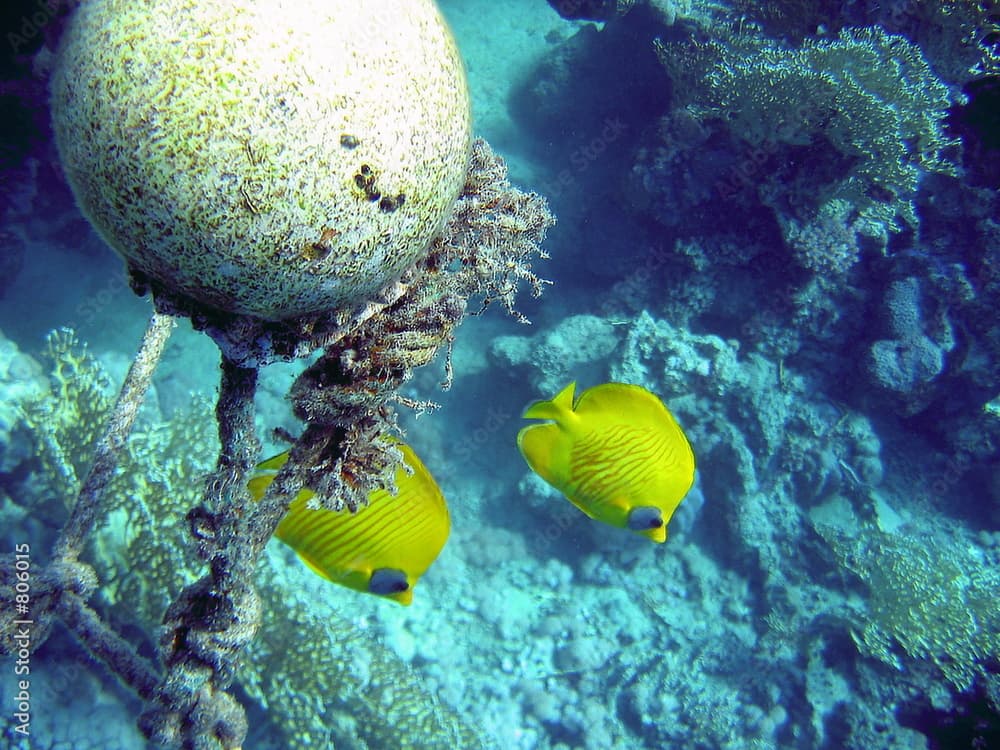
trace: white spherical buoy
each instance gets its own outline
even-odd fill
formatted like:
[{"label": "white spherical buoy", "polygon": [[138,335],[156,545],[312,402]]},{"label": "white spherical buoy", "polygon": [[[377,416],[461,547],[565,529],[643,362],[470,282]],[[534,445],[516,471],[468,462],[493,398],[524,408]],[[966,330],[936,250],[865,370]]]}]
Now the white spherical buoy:
[{"label": "white spherical buoy", "polygon": [[84,215],[132,268],[172,292],[218,310],[276,320],[357,304],[420,258],[445,222],[466,176],[471,138],[469,97],[463,67],[452,37],[433,0],[162,0],[138,3],[131,0],[89,0],[79,8],[66,33],[52,85],[53,128],[64,169]]}]

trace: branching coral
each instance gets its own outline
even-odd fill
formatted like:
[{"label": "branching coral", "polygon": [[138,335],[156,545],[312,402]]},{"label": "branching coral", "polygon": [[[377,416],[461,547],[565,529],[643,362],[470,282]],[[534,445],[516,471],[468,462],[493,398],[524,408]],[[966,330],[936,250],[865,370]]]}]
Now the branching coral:
[{"label": "branching coral", "polygon": [[[332,609],[319,612],[291,575],[282,575],[269,560],[264,560],[257,580],[265,612],[261,635],[241,670],[240,679],[250,694],[272,709],[273,719],[282,731],[286,747],[296,750],[326,746],[332,739],[337,747],[410,748],[425,750],[475,749],[484,747],[484,742],[460,716],[438,700],[403,661],[372,636]],[[288,648],[288,633],[296,633],[297,646]],[[291,694],[298,697],[293,702],[283,699]]]},{"label": "branching coral", "polygon": [[761,24],[766,32],[772,35],[800,41],[805,37],[814,34],[821,28],[839,27],[843,19],[838,6],[825,0],[770,0],[770,2],[758,2],[754,0],[735,0],[733,4],[734,10]]},{"label": "branching coral", "polygon": [[928,57],[936,71],[952,84],[962,84],[972,76],[993,74],[1000,70],[1000,49],[995,45],[1000,17],[990,3],[979,0],[945,0],[938,2],[916,2],[912,0],[862,0],[854,2],[830,2],[826,0],[734,0],[733,8],[741,24],[747,19],[760,24],[767,35],[799,43],[807,37],[838,32],[844,25],[877,24],[891,33],[901,35],[919,45]]},{"label": "branching coral", "polygon": [[[144,699],[152,698],[158,678],[153,667],[108,626],[87,603],[97,585],[97,578],[91,566],[81,561],[80,556],[103,512],[104,493],[115,472],[120,456],[173,325],[173,319],[154,314],[108,418],[94,446],[93,459],[85,478],[76,486],[65,459],[72,452],[53,444],[59,433],[49,430],[42,441],[50,444],[49,459],[61,461],[55,468],[76,498],[53,550],[52,561],[42,571],[32,571],[30,603],[19,608],[19,615],[34,624],[32,647],[36,648],[45,642],[54,618],[59,617],[92,653],[105,663]],[[72,336],[65,335],[56,339],[56,372],[61,374],[56,380],[64,386],[61,395],[66,398],[86,390],[92,382],[77,379],[81,371],[99,374],[93,361],[72,350]],[[7,579],[0,583],[0,599],[6,612],[14,612],[15,589]],[[9,653],[13,621],[5,618],[0,624],[0,653]],[[75,402],[61,409],[68,414],[91,413],[95,404]],[[54,411],[61,408],[47,403]],[[62,428],[70,429],[71,421]]]},{"label": "branching coral", "polygon": [[1000,14],[995,3],[978,0],[942,0],[938,2],[915,2],[911,0],[867,0],[867,6],[873,20],[891,32],[903,35],[920,45],[937,71],[949,82],[961,85],[974,77],[1000,74]]},{"label": "branching coral", "polygon": [[[170,600],[195,576],[183,541],[188,527],[183,514],[201,499],[203,478],[211,468],[211,457],[219,448],[212,427],[210,406],[203,398],[197,398],[169,424],[143,422],[131,435],[118,458],[118,470],[108,479],[103,521],[86,540],[86,556],[91,559],[101,581],[101,597],[111,606],[126,601],[145,629],[156,625]],[[35,444],[40,479],[52,486],[46,490],[66,504],[78,493],[101,429],[114,405],[109,390],[111,379],[71,330],[62,329],[49,335],[44,356],[51,368],[51,391],[28,399],[21,405],[24,423]]]},{"label": "branching coral", "polygon": [[[836,40],[808,40],[798,49],[771,42],[741,38],[728,45],[710,44],[705,53],[687,54],[705,74],[692,76],[689,71],[677,79],[688,84],[677,90],[680,106],[686,105],[702,119],[723,121],[733,136],[746,142],[750,150],[766,143],[770,149],[810,149],[810,154],[799,153],[799,162],[825,165],[830,174],[809,173],[810,191],[817,207],[836,199],[849,201],[871,225],[870,234],[901,230],[904,224],[915,226],[917,221],[913,200],[922,171],[955,172],[944,151],[952,144],[944,134],[942,121],[952,101],[947,87],[933,73],[917,45],[873,27],[843,30]],[[770,184],[763,178],[757,192],[766,203],[781,210],[802,176],[782,172],[780,183]],[[658,46],[668,72],[678,66],[673,59],[678,42]]]},{"label": "branching coral", "polygon": [[[299,567],[283,572],[266,558],[257,576],[263,614],[260,637],[250,645],[237,679],[261,705],[272,707],[270,719],[283,737],[284,746],[296,748],[314,747],[325,742],[336,726],[348,745],[358,737],[372,747],[399,743],[399,738],[419,737],[421,748],[478,747],[481,742],[461,718],[442,705],[411,670],[381,644],[333,611],[314,614],[307,597],[297,594]],[[183,588],[197,579],[199,562],[189,554],[190,532],[186,512],[202,500],[203,482],[219,445],[212,429],[212,405],[197,397],[168,424],[143,422],[125,445],[118,470],[108,486],[107,521],[91,535],[86,555],[101,582],[97,609],[114,621],[126,620],[148,633],[155,633],[166,608]],[[59,403],[48,403],[35,410],[61,411],[66,419],[55,420],[46,437],[61,448],[79,450],[68,417],[90,409],[95,424],[103,420],[112,405],[109,396],[96,403],[90,400],[94,383],[107,382],[107,374],[68,330],[52,335],[53,369],[59,380]],[[314,698],[288,703],[270,697],[293,693]],[[296,632],[296,648],[287,648],[289,632]],[[46,478],[52,469],[46,463],[41,475]]]},{"label": "branching coral", "polygon": [[793,218],[785,218],[781,223],[785,241],[799,265],[820,277],[827,279],[841,277],[851,268],[858,259],[859,249],[856,235],[850,225],[851,205],[841,199],[836,199],[822,205],[814,217],[806,221],[799,221]]},{"label": "branching coral", "polygon": [[959,538],[918,536],[886,533],[875,527],[867,527],[853,539],[831,528],[817,526],[820,532],[846,567],[863,580],[870,590],[871,621],[859,623],[855,638],[861,650],[893,666],[899,665],[894,644],[898,643],[911,659],[931,661],[958,691],[967,691],[978,676],[987,677],[988,664],[1000,657],[1000,617],[994,601],[1000,582],[996,561],[978,559]]},{"label": "branching coral", "polygon": [[[49,392],[27,400],[21,405],[23,421],[33,436],[37,455],[44,469],[43,477],[50,483],[53,494],[68,503],[79,490],[81,478],[85,473],[112,402],[111,380],[85,347],[80,346],[74,333],[66,328],[49,333],[42,359],[51,367]],[[72,440],[65,439],[68,434],[74,435]]]}]

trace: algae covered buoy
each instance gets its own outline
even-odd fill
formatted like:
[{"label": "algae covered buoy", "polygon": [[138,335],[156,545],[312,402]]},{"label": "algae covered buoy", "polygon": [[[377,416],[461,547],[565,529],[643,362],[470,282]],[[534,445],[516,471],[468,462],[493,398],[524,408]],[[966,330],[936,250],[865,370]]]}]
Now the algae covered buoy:
[{"label": "algae covered buoy", "polygon": [[139,273],[170,290],[214,309],[276,320],[354,304],[380,289],[421,256],[445,221],[466,177],[471,140],[469,100],[463,67],[451,35],[433,0],[198,0],[161,0],[138,3],[127,0],[90,0],[77,10],[64,38],[52,84],[53,126],[63,167],[83,213],[106,241]]}]

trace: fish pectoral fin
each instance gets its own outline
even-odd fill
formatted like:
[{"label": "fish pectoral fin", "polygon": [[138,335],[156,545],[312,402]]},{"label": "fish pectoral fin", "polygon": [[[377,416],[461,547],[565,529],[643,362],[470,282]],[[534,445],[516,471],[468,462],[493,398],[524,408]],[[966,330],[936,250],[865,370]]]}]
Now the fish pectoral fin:
[{"label": "fish pectoral fin", "polygon": [[571,491],[562,490],[563,496],[575,507],[591,519],[602,520],[589,505],[578,500]]}]

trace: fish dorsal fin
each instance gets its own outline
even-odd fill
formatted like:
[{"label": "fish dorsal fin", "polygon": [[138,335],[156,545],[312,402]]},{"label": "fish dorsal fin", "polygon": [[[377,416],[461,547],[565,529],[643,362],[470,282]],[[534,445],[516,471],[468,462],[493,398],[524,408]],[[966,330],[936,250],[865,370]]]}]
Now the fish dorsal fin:
[{"label": "fish dorsal fin", "polygon": [[549,419],[558,423],[566,420],[567,416],[574,411],[574,397],[576,384],[574,380],[550,400],[537,401],[527,407],[523,414],[523,418],[530,419]]},{"label": "fish dorsal fin", "polygon": [[256,501],[260,501],[263,497],[269,485],[273,480],[276,473],[288,461],[289,453],[285,451],[269,458],[257,464],[255,476],[248,481],[248,489],[252,498]]},{"label": "fish dorsal fin", "polygon": [[621,383],[607,383],[590,388],[584,391],[576,405],[575,411],[580,418],[592,420],[597,419],[618,422],[626,421],[635,425],[661,421],[665,413],[673,421],[672,417],[658,397],[640,386]]},{"label": "fish dorsal fin", "polygon": [[551,420],[549,423],[528,425],[520,430],[517,437],[518,447],[531,468],[545,480],[557,487],[563,486],[567,480],[568,452],[571,446],[564,431],[573,418],[575,381],[569,384],[550,400],[537,401],[527,407],[523,414],[523,418]]}]

